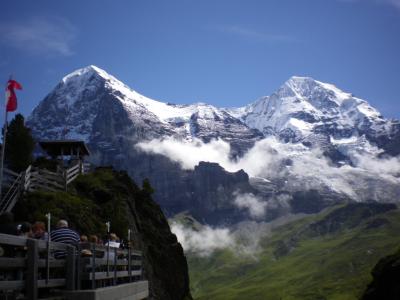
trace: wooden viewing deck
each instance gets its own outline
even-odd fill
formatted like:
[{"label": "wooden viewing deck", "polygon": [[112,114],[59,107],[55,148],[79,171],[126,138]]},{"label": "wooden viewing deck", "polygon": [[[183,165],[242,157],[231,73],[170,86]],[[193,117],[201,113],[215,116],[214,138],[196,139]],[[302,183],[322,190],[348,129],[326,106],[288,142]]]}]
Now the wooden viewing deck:
[{"label": "wooden viewing deck", "polygon": [[40,190],[53,192],[60,191],[66,191],[69,184],[81,174],[89,173],[90,164],[78,162],[76,164],[71,166],[70,168],[64,169],[59,168],[56,173],[45,169],[30,166],[24,171],[19,174],[5,168],[4,171],[5,178],[4,176],[3,184],[5,193],[0,201],[0,213],[5,212],[10,212],[20,197],[25,192],[30,192]]},{"label": "wooden viewing deck", "polygon": [[[46,154],[51,157],[53,161],[57,161],[59,164],[56,170],[51,171],[43,168],[39,168],[29,165],[25,171],[18,173],[14,172],[5,168],[3,171],[4,175],[3,180],[0,184],[2,185],[4,193],[0,197],[0,213],[6,212],[10,212],[14,206],[24,193],[33,191],[42,190],[54,192],[62,190],[67,191],[68,185],[80,175],[88,172],[91,166],[84,162],[84,157],[91,155],[84,141],[76,140],[54,140],[52,141],[40,141],[39,144]],[[69,157],[66,166],[64,158]]]},{"label": "wooden viewing deck", "polygon": [[[4,234],[0,234],[0,244],[2,255],[0,259],[0,299],[25,299],[29,300],[46,299],[72,299],[76,300],[85,299],[105,299],[112,300],[131,299],[136,300],[145,299],[149,296],[148,281],[143,279],[142,264],[142,252],[130,248],[126,249],[109,248],[105,246],[90,244],[80,244],[78,248],[65,244],[38,240]],[[67,255],[64,259],[56,259],[51,256],[55,250],[65,251]],[[84,257],[80,254],[83,248],[90,254]]]}]

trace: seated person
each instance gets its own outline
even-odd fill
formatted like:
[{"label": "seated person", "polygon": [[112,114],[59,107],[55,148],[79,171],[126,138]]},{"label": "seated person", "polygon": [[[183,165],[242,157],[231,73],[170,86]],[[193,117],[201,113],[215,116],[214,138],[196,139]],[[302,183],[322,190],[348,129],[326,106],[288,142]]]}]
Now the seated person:
[{"label": "seated person", "polygon": [[119,238],[118,237],[115,233],[111,233],[110,236],[109,241],[104,245],[109,246],[112,248],[119,248],[120,246]]},{"label": "seated person", "polygon": [[[53,231],[52,231],[50,235],[51,239],[52,242],[56,242],[68,244],[72,245],[77,246],[80,240],[80,238],[78,234],[73,230],[69,228],[68,227],[68,222],[65,220],[60,220],[57,224],[57,228]],[[54,254],[54,257],[59,259],[60,258],[65,258],[66,256],[66,251],[57,250]]]},{"label": "seated person", "polygon": [[111,233],[109,237],[109,241],[105,244],[105,246],[109,246],[110,248],[109,254],[107,256],[107,252],[105,253],[104,258],[108,258],[111,264],[113,264],[115,256],[115,248],[119,248],[120,244],[118,240],[119,240],[116,234],[115,233]]},{"label": "seated person", "polygon": [[45,223],[43,222],[38,221],[34,223],[32,227],[32,237],[35,239],[43,240],[47,241],[48,239],[48,233],[46,232]]}]

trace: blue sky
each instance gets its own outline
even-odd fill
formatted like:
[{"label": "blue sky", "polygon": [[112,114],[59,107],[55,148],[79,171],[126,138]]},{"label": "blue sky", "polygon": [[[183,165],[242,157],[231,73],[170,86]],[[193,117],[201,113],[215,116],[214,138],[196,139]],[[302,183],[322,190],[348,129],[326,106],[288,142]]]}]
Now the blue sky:
[{"label": "blue sky", "polygon": [[76,69],[92,64],[99,66],[115,76],[137,91],[151,98],[174,103],[204,102],[226,107],[242,106],[270,94],[292,75],[310,76],[321,81],[332,83],[340,88],[368,101],[386,117],[400,118],[400,0],[241,0],[192,0],[60,1],[49,0],[33,1],[14,1],[3,3],[0,13],[0,76],[5,84],[10,74],[25,87],[19,94],[19,111],[26,115],[50,92],[64,75]]}]

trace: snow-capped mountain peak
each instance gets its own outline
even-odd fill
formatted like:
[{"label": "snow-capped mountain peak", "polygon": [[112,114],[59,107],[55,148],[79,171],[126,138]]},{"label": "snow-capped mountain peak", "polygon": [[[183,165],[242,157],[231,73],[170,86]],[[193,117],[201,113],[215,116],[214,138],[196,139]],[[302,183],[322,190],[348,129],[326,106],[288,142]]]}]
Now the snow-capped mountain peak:
[{"label": "snow-capped mountain peak", "polygon": [[94,136],[98,137],[100,133],[93,124],[101,123],[100,119],[110,114],[112,110],[120,112],[115,122],[120,121],[123,112],[126,125],[136,131],[140,129],[151,137],[166,133],[187,139],[200,138],[207,140],[226,137],[230,141],[236,141],[243,146],[245,137],[250,139],[249,145],[262,136],[274,135],[288,141],[324,141],[329,144],[331,139],[337,140],[354,136],[385,134],[390,127],[377,111],[365,101],[339,89],[334,85],[318,81],[310,77],[294,76],[288,80],[274,93],[244,107],[233,109],[220,108],[204,103],[181,105],[166,103],[143,96],[97,66],[90,65],[75,71],[64,77],[53,91],[37,107],[30,118],[35,123],[46,123],[42,120],[52,121],[53,126],[37,126],[39,134],[43,136],[60,136],[63,128],[68,127],[70,137],[83,138],[89,141]]},{"label": "snow-capped mountain peak", "polygon": [[189,120],[194,113],[198,113],[201,117],[209,118],[215,114],[221,116],[219,109],[211,105],[201,102],[188,105],[176,105],[151,99],[140,94],[123,83],[105,71],[94,65],[91,65],[77,70],[69,74],[63,78],[61,83],[66,87],[74,91],[74,95],[78,95],[84,92],[82,89],[91,90],[89,89],[97,88],[96,84],[99,84],[99,81],[108,89],[116,94],[116,98],[121,101],[128,111],[132,111],[137,106],[141,106],[157,116],[161,122],[166,123],[179,119],[180,120]]},{"label": "snow-capped mountain peak", "polygon": [[[352,98],[352,95],[341,90],[335,86],[331,84],[318,81],[310,77],[293,76],[289,80],[285,82],[277,92],[280,96],[287,97],[295,97],[295,100],[303,100],[307,101],[317,108],[322,109],[328,107],[333,107],[342,105],[343,101]],[[320,101],[314,101],[318,99]]]},{"label": "snow-capped mountain peak", "polygon": [[77,79],[81,80],[85,77],[89,77],[95,74],[96,75],[103,77],[104,79],[108,79],[112,77],[111,75],[110,75],[104,70],[98,67],[93,65],[89,65],[89,66],[76,70],[67,75],[63,77],[62,82],[66,83],[71,80]]},{"label": "snow-capped mountain peak", "polygon": [[[80,138],[87,141],[96,140],[102,135],[96,124],[102,124],[106,121],[101,118],[109,118],[112,113],[116,124],[123,121],[124,126],[115,129],[112,133],[116,136],[117,131],[126,131],[122,135],[133,134],[137,139],[157,137],[166,134],[186,139],[201,138],[207,140],[226,136],[230,136],[230,141],[241,140],[242,144],[250,143],[260,135],[222,109],[203,103],[196,103],[189,105],[176,105],[159,101],[143,96],[100,68],[91,65],[75,71],[64,77],[56,87],[39,105],[32,114],[29,121],[36,124],[38,136],[59,137],[68,129],[68,138]],[[39,119],[46,120],[54,125],[50,126]],[[111,131],[108,125],[104,124],[104,130]],[[244,141],[244,137],[250,141]]]},{"label": "snow-capped mountain peak", "polygon": [[332,84],[321,82],[309,77],[292,76],[289,80],[284,83],[283,87],[287,87],[293,91],[297,96],[304,97],[312,97],[317,91],[322,92],[322,91],[332,96],[332,100],[334,100],[339,106],[343,100],[348,99],[352,97],[352,95],[341,90]]},{"label": "snow-capped mountain peak", "polygon": [[327,133],[327,128],[329,128],[329,133],[337,137],[347,137],[355,133],[361,136],[367,128],[382,122],[383,120],[379,112],[363,100],[355,97],[350,93],[344,92],[332,84],[320,82],[310,77],[293,76],[287,81],[275,92],[270,96],[264,97],[251,104],[244,108],[237,109],[232,113],[241,118],[248,126],[255,128],[261,131],[265,134],[277,134],[293,140],[300,140],[308,137],[314,134],[319,134],[323,131]]}]

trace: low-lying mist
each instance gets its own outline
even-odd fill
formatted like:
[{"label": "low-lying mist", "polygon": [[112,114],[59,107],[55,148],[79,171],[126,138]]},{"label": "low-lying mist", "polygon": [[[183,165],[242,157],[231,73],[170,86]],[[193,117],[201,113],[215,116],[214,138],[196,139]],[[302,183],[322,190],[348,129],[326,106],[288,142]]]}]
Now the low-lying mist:
[{"label": "low-lying mist", "polygon": [[[284,191],[305,191],[311,189],[327,189],[345,196],[356,201],[363,201],[372,200],[390,202],[398,202],[400,193],[400,161],[398,157],[379,158],[381,150],[369,144],[364,147],[348,147],[345,154],[351,159],[351,164],[337,165],[324,156],[321,148],[310,148],[300,143],[283,143],[272,136],[259,141],[243,156],[235,160],[230,159],[231,148],[228,142],[217,139],[207,143],[197,140],[190,142],[170,138],[139,143],[135,146],[143,152],[163,155],[176,162],[184,169],[192,169],[201,161],[218,163],[228,171],[233,172],[243,169],[251,177],[263,178],[271,182],[283,182],[285,186],[279,186]],[[228,249],[237,254],[256,258],[260,250],[260,241],[267,237],[273,228],[303,216],[290,214],[290,202],[293,198],[287,193],[277,194],[266,199],[259,195],[238,191],[232,194],[232,205],[247,213],[248,221],[242,222],[232,227],[213,227],[205,225],[199,229],[187,228],[179,223],[172,223],[171,228],[183,246],[186,252],[201,256],[207,256],[217,250]],[[287,207],[288,214],[271,222],[263,222],[265,216],[269,209],[283,208]],[[342,149],[347,145],[341,145]]]},{"label": "low-lying mist", "polygon": [[258,255],[262,249],[260,243],[264,239],[268,237],[275,228],[304,217],[304,214],[298,214],[294,215],[290,214],[268,222],[247,221],[236,224],[233,228],[221,227],[212,227],[208,225],[204,225],[199,229],[194,229],[190,227],[186,227],[180,223],[174,222],[171,223],[171,230],[177,237],[186,253],[203,257],[208,256],[218,250],[226,250],[230,251],[235,255],[242,257],[244,256],[248,258],[257,259]]}]

